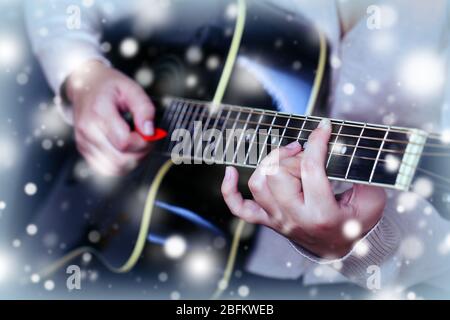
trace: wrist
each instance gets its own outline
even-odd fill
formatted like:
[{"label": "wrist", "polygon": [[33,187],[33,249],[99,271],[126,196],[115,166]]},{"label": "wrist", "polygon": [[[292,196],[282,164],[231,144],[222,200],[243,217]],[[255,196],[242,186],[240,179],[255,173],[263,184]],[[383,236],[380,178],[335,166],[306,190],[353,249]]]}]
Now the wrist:
[{"label": "wrist", "polygon": [[62,86],[61,91],[62,99],[70,104],[74,104],[77,100],[80,93],[84,91],[89,89],[91,83],[95,83],[94,78],[98,75],[101,70],[109,68],[108,66],[99,60],[89,60],[81,65],[78,69],[73,72],[67,77]]}]

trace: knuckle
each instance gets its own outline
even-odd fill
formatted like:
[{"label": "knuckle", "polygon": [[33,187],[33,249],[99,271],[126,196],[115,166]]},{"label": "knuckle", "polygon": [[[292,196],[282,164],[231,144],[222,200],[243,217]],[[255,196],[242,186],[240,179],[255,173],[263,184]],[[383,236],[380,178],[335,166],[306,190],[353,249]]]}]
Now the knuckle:
[{"label": "knuckle", "polygon": [[111,140],[118,151],[123,152],[127,151],[128,146],[128,142],[127,139],[124,138],[116,135],[111,135],[110,137],[110,141]]},{"label": "knuckle", "polygon": [[263,190],[263,185],[262,180],[261,178],[257,178],[254,176],[253,176],[249,179],[248,186],[249,188],[252,193],[252,194],[259,193]]},{"label": "knuckle", "polygon": [[81,134],[82,135],[84,136],[88,135],[89,129],[87,123],[83,121],[79,121],[79,122],[75,124],[75,127],[76,137],[77,135],[79,139]]},{"label": "knuckle", "polygon": [[316,170],[320,167],[316,164],[318,163],[312,159],[308,157],[304,157],[301,162],[301,166],[300,164],[301,170],[303,172],[311,172]]},{"label": "knuckle", "polygon": [[231,189],[228,185],[224,183],[225,184],[222,184],[221,188],[221,192],[225,200],[227,200],[231,194]]}]

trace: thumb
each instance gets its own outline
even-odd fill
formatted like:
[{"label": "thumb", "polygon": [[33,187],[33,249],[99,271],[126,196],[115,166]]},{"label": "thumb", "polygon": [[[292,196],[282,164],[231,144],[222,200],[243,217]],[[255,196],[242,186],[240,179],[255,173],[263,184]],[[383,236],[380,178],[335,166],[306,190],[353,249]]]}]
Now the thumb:
[{"label": "thumb", "polygon": [[152,136],[154,133],[154,122],[155,108],[153,104],[150,99],[142,88],[137,84],[132,81],[128,84],[122,87],[121,98],[121,103],[124,108],[128,111],[132,113],[135,127],[146,136]]}]

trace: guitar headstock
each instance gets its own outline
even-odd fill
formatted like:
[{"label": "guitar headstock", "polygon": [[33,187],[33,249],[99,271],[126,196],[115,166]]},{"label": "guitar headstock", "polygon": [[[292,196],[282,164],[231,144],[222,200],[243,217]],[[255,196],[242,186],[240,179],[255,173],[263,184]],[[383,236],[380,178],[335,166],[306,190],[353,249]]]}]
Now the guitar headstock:
[{"label": "guitar headstock", "polygon": [[443,136],[431,134],[428,137],[419,163],[411,186],[412,191],[429,200],[431,203],[444,218],[450,219],[450,141]]}]

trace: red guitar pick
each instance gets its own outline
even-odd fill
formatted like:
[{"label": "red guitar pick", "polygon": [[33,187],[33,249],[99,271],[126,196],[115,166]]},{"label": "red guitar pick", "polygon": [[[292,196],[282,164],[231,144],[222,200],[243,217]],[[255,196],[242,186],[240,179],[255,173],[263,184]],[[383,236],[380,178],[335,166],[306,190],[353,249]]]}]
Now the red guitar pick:
[{"label": "red guitar pick", "polygon": [[143,134],[137,127],[136,129],[137,133],[146,141],[148,142],[152,142],[164,139],[167,135],[167,131],[164,130],[159,128],[156,128],[154,134],[150,136]]}]

